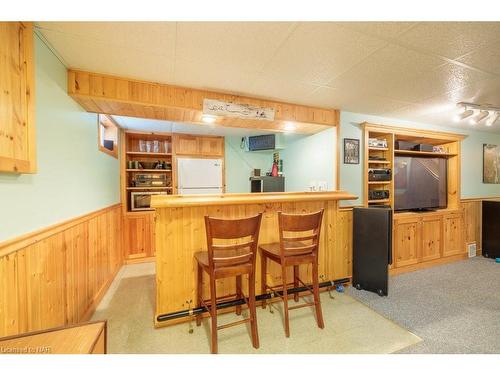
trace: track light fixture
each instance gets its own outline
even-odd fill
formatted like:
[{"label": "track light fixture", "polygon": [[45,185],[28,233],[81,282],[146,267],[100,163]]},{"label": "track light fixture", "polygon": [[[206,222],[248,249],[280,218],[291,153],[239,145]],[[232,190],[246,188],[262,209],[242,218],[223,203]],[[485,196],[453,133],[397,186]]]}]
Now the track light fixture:
[{"label": "track light fixture", "polygon": [[459,122],[469,117],[474,116],[475,117],[470,118],[469,123],[473,125],[479,124],[481,121],[486,120],[486,125],[490,126],[499,121],[500,117],[500,108],[489,105],[478,104],[472,103],[461,102],[456,104],[464,110],[462,112],[454,116],[454,121]]},{"label": "track light fixture", "polygon": [[483,120],[487,118],[489,115],[489,111],[481,110],[478,115],[470,120],[471,125],[475,125],[479,123]]}]

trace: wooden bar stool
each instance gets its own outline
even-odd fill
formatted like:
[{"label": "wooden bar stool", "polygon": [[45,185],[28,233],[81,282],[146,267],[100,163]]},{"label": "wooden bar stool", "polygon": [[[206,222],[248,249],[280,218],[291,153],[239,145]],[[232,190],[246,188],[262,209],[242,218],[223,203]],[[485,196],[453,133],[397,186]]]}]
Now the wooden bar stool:
[{"label": "wooden bar stool", "polygon": [[[289,310],[310,306],[315,306],[317,323],[319,328],[324,328],[319,292],[318,261],[318,254],[321,224],[324,209],[315,213],[307,214],[284,214],[278,211],[279,233],[280,243],[262,244],[259,248],[261,255],[261,282],[262,294],[266,294],[268,289],[279,293],[281,291],[284,304],[285,330],[286,337],[290,337],[289,318]],[[293,266],[294,277],[293,286],[298,287],[299,283],[306,287],[314,297],[314,302],[288,307],[287,278],[287,267]],[[283,285],[281,290],[276,289],[267,285],[266,281],[267,267],[267,258],[281,265]],[[309,288],[299,277],[299,264],[312,264],[312,277],[313,289]],[[299,298],[298,293],[294,293],[294,300],[298,301]],[[261,307],[266,308],[266,302],[264,299]]]},{"label": "wooden bar stool", "polygon": [[[194,256],[198,264],[197,285],[197,294],[198,306],[205,306],[211,318],[211,350],[214,354],[218,352],[217,339],[217,330],[227,328],[250,321],[253,347],[259,348],[259,341],[257,327],[255,293],[255,267],[258,239],[262,215],[260,214],[252,217],[239,219],[219,219],[205,216],[205,221],[208,251],[196,252]],[[249,308],[250,318],[244,319],[217,327],[217,302],[216,289],[216,279],[236,277],[236,294],[224,298],[232,297],[243,298]],[[203,301],[203,272],[207,272],[210,280],[210,301]],[[249,294],[248,298],[242,293],[242,275],[248,275],[248,284]],[[197,314],[197,326],[201,325],[201,314]],[[236,314],[241,315],[241,305],[236,307]],[[220,244],[221,240],[225,244]]]}]

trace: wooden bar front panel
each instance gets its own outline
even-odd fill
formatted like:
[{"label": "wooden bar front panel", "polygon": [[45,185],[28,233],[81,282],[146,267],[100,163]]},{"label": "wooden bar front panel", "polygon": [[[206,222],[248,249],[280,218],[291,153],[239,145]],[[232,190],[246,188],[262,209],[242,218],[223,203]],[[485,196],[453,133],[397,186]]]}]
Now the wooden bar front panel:
[{"label": "wooden bar front panel", "polygon": [[[278,241],[278,227],[277,212],[294,213],[313,212],[325,208],[320,241],[320,250],[319,269],[320,281],[332,280],[351,277],[351,268],[350,227],[352,223],[352,212],[346,211],[338,212],[336,200],[331,201],[292,202],[253,204],[223,205],[199,206],[157,209],[156,226],[157,295],[156,304],[156,316],[190,308],[195,306],[196,280],[196,269],[193,254],[197,251],[206,251],[206,238],[204,220],[205,215],[226,218],[235,218],[256,215],[262,211],[263,215],[259,243],[266,243]],[[217,284],[217,292],[220,296],[234,294],[234,279],[224,279]],[[269,284],[282,284],[281,273],[276,265],[268,264]],[[304,267],[300,269],[301,278],[307,283],[311,278],[311,268]],[[260,255],[256,263],[257,281],[256,290],[260,292]],[[207,284],[205,287],[204,295],[208,295]],[[243,286],[246,293],[247,287],[245,279]],[[162,325],[155,318],[155,325]]]}]

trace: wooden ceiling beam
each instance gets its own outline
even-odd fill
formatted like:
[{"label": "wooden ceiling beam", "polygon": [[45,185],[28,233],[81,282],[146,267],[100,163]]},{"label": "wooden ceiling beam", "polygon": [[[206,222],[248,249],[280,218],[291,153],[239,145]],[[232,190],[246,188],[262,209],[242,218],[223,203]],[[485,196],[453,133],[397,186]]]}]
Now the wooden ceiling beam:
[{"label": "wooden ceiling beam", "polygon": [[223,101],[273,108],[275,112],[275,121],[243,119],[232,117],[218,117],[215,123],[221,126],[258,129],[276,131],[285,131],[285,124],[292,121],[296,127],[295,132],[309,134],[315,133],[333,126],[337,126],[339,122],[339,110],[319,108],[222,93],[213,91],[195,89],[157,83],[134,80],[95,73],[80,71],[69,69],[68,74],[68,94],[86,110],[90,112],[180,122],[185,122],[206,125],[201,120],[204,99],[215,99]]}]

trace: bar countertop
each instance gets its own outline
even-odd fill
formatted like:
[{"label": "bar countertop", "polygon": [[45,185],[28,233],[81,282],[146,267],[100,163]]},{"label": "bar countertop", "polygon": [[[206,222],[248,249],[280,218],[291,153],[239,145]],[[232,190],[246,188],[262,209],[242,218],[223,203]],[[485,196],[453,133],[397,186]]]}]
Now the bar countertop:
[{"label": "bar countertop", "polygon": [[151,199],[151,208],[170,208],[196,206],[225,205],[246,204],[254,204],[301,201],[299,202],[314,201],[337,200],[354,200],[358,197],[344,191],[324,191],[320,192],[295,192],[273,193],[247,193],[243,194],[239,193],[206,195],[153,195]]}]

